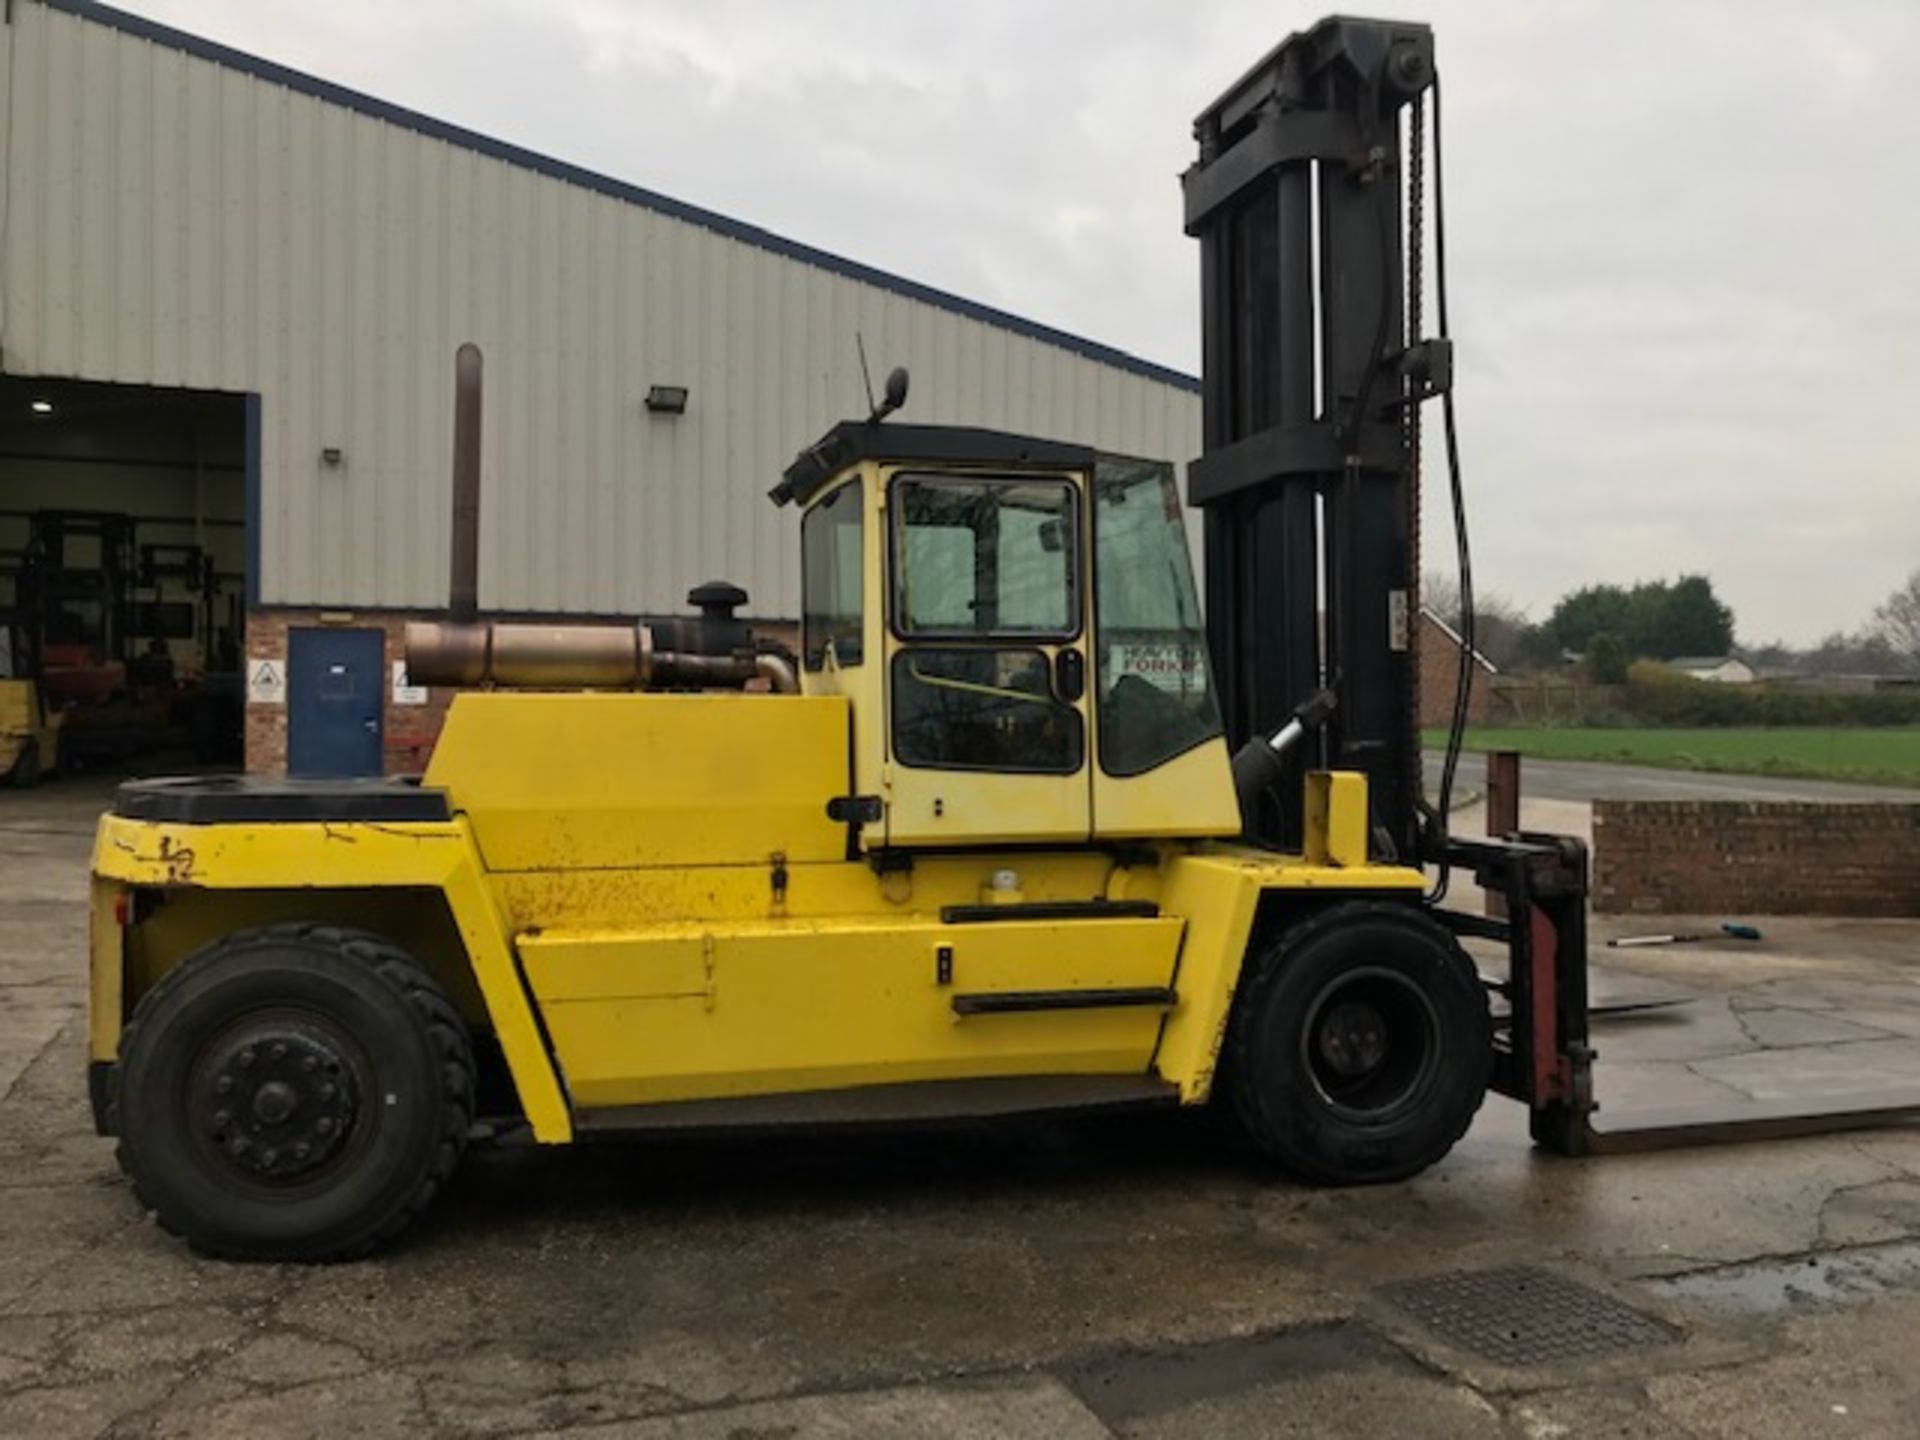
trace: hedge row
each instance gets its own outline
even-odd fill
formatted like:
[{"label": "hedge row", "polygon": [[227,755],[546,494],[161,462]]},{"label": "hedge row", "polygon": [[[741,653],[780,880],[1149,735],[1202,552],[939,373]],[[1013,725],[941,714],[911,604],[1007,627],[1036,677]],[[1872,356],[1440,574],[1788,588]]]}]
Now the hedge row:
[{"label": "hedge row", "polygon": [[1887,726],[1920,725],[1920,687],[1849,693],[1838,693],[1774,687],[1764,683],[1737,685],[1697,680],[1656,662],[1640,661],[1631,666],[1622,706],[1638,723],[1668,726]]}]

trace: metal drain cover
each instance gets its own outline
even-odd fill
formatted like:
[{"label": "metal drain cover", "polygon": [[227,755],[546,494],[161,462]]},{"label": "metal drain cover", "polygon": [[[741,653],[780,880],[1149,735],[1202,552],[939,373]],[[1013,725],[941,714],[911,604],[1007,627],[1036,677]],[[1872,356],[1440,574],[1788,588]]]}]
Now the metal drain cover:
[{"label": "metal drain cover", "polygon": [[1508,1366],[1532,1365],[1669,1342],[1676,1337],[1667,1326],[1600,1292],[1539,1268],[1518,1266],[1490,1270],[1454,1272],[1393,1284],[1380,1291],[1386,1298],[1451,1343]]}]

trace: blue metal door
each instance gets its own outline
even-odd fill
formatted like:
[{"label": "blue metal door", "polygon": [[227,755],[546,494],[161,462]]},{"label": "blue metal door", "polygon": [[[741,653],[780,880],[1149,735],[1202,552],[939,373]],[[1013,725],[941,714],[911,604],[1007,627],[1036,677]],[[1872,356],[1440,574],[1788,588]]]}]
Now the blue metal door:
[{"label": "blue metal door", "polygon": [[361,776],[382,774],[382,732],[384,681],[384,632],[370,629],[296,628],[289,630],[288,683],[288,773],[301,776]]}]

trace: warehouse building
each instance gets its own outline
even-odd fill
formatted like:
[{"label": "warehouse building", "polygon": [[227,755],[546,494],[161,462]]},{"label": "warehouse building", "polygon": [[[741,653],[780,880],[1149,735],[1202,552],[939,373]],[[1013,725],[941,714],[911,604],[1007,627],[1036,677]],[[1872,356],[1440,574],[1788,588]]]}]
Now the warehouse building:
[{"label": "warehouse building", "polygon": [[721,576],[748,589],[747,615],[781,623],[797,614],[797,534],[764,494],[793,452],[861,403],[860,340],[877,368],[911,368],[913,420],[989,425],[1180,462],[1199,452],[1198,383],[1181,373],[85,0],[11,0],[0,37],[0,116],[0,588],[11,673],[58,672],[47,686],[124,751],[142,724],[242,714],[248,768],[361,773],[421,766],[448,697],[407,685],[396,642],[403,620],[446,605],[454,352],[471,340],[485,353],[480,606],[496,615],[630,617],[682,612],[691,586]]}]

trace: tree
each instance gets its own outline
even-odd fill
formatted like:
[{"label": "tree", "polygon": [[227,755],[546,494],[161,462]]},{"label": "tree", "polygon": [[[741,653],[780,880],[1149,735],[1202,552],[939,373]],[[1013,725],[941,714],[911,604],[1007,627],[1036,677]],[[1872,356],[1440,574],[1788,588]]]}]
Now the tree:
[{"label": "tree", "polygon": [[1670,586],[1648,587],[1666,592],[1659,597],[1650,630],[1641,637],[1644,655],[1667,660],[1682,655],[1724,656],[1731,651],[1734,639],[1733,612],[1715,596],[1710,581],[1703,575],[1682,576]]},{"label": "tree", "polygon": [[1871,628],[1876,636],[1882,639],[1894,650],[1905,656],[1920,659],[1920,569],[1916,569],[1901,587],[1876,609]]},{"label": "tree", "polygon": [[1545,623],[1556,642],[1565,650],[1581,654],[1588,649],[1596,635],[1606,633],[1619,637],[1628,634],[1632,627],[1633,602],[1627,590],[1615,585],[1596,585],[1582,588],[1562,597]]},{"label": "tree", "polygon": [[1631,658],[1671,659],[1683,655],[1724,655],[1732,649],[1734,628],[1732,611],[1717,598],[1707,577],[1692,574],[1673,581],[1637,582],[1630,590],[1614,585],[1594,585],[1572,592],[1560,601],[1547,623],[1558,643],[1570,651],[1585,652],[1601,633],[1615,637]]},{"label": "tree", "polygon": [[1591,637],[1586,652],[1586,663],[1591,679],[1598,684],[1623,684],[1628,680],[1630,660],[1626,647],[1617,637],[1608,632],[1602,632]]}]

